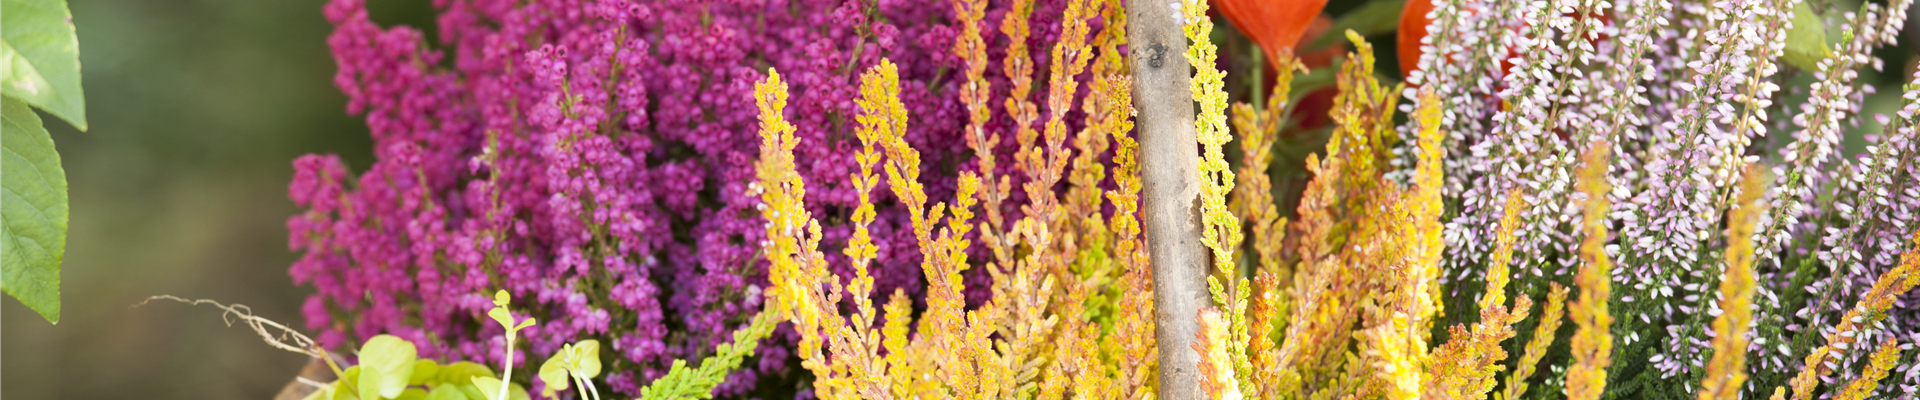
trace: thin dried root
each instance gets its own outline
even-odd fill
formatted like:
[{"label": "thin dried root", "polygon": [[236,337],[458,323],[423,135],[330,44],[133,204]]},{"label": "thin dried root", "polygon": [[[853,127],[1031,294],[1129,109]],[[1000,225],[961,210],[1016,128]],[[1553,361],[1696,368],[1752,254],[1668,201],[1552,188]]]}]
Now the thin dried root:
[{"label": "thin dried root", "polygon": [[337,377],[343,377],[344,373],[329,353],[311,338],[287,326],[265,318],[254,315],[250,307],[243,304],[225,304],[215,300],[207,299],[190,300],[170,295],[156,295],[143,300],[131,307],[140,307],[154,300],[169,300],[192,305],[210,304],[223,310],[222,319],[229,327],[233,326],[236,318],[245,323],[257,333],[265,342],[274,347],[324,360]]}]

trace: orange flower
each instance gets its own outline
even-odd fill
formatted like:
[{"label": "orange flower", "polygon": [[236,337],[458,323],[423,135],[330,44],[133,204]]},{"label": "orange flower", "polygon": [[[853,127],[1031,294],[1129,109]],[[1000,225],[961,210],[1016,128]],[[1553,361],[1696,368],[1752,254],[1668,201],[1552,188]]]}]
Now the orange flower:
[{"label": "orange flower", "polygon": [[1269,64],[1275,61],[1272,55],[1279,54],[1284,50],[1290,50],[1298,45],[1326,4],[1328,0],[1214,0],[1215,6],[1238,29],[1256,42],[1268,57]]},{"label": "orange flower", "polygon": [[1427,16],[1434,7],[1431,0],[1408,0],[1403,8],[1397,30],[1397,45],[1398,61],[1403,79],[1416,68],[1419,59],[1422,54],[1419,41],[1427,35],[1427,27],[1430,21]]}]

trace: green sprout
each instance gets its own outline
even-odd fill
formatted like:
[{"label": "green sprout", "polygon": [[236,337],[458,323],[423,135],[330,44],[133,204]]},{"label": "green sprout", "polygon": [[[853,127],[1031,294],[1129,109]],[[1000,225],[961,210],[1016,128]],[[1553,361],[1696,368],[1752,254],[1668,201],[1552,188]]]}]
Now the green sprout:
[{"label": "green sprout", "polygon": [[476,377],[472,378],[475,385],[483,388],[498,381],[499,389],[496,396],[489,396],[493,400],[508,400],[508,396],[512,370],[511,365],[514,342],[518,331],[536,324],[536,320],[531,317],[516,324],[513,323],[513,319],[507,307],[511,297],[507,291],[501,290],[496,292],[494,303],[496,307],[490,310],[488,315],[506,329],[506,350],[502,368],[503,372],[501,379],[494,379],[490,377]]}]

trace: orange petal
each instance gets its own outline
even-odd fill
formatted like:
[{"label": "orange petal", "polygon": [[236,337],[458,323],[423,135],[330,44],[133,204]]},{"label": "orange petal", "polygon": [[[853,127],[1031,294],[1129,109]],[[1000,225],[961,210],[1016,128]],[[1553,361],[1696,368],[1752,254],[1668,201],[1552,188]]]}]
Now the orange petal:
[{"label": "orange petal", "polygon": [[1328,0],[1214,0],[1216,6],[1236,28],[1254,40],[1266,54],[1272,55],[1295,46],[1326,4]]}]

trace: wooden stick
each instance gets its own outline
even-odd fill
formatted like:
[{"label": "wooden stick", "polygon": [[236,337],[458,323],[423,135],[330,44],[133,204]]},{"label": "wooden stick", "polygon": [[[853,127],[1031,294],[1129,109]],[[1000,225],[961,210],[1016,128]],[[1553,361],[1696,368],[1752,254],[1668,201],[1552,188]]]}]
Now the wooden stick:
[{"label": "wooden stick", "polygon": [[1195,126],[1194,104],[1189,93],[1192,70],[1184,56],[1187,46],[1178,15],[1167,1],[1129,1],[1127,5],[1129,50],[1132,65],[1134,98],[1140,142],[1143,189],[1143,220],[1153,275],[1159,366],[1159,400],[1185,400],[1198,398],[1198,353],[1191,347],[1198,330],[1197,317],[1209,298],[1204,283],[1208,255],[1201,242],[1197,171],[1199,157]]}]

